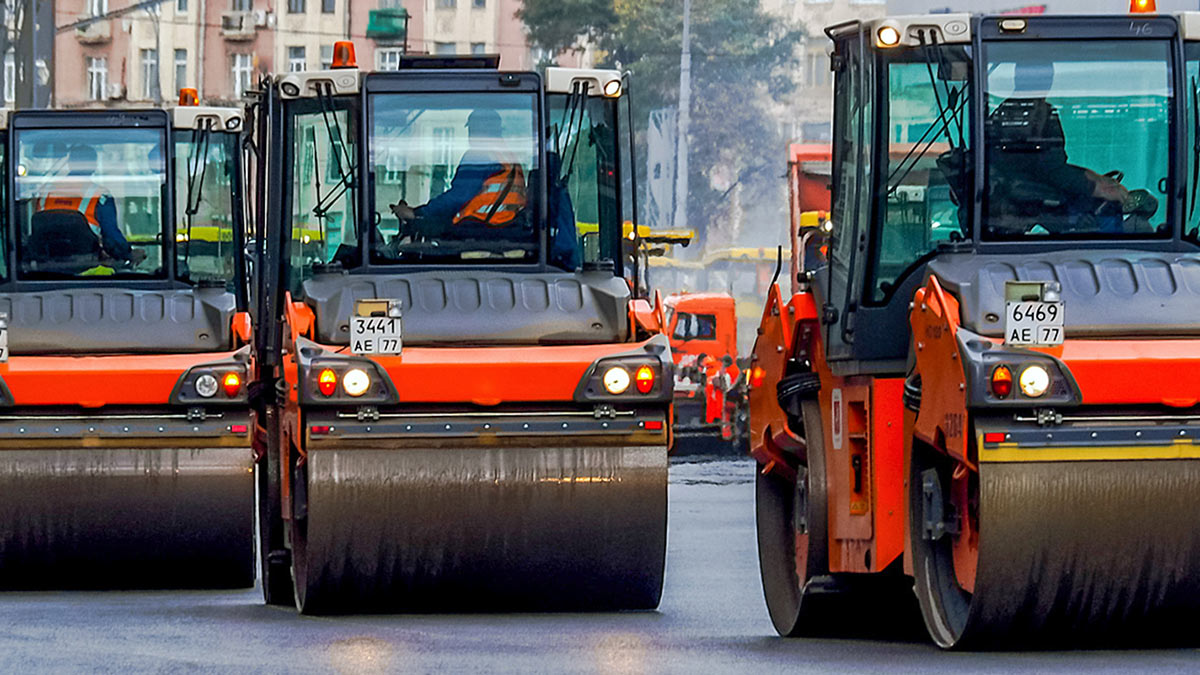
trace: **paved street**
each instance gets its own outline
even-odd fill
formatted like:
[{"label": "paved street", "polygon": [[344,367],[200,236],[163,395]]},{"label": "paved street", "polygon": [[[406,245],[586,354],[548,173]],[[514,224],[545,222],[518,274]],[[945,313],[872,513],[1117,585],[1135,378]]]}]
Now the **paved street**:
[{"label": "paved street", "polygon": [[945,654],[924,643],[853,640],[781,640],[772,632],[759,587],[754,537],[752,464],[726,461],[677,463],[672,470],[670,538],[666,589],[660,612],[598,615],[408,616],[310,618],[261,605],[259,591],[162,593],[17,593],[0,595],[0,672],[70,671],[379,672],[746,672],[785,668],[791,672],[899,673],[940,671],[1009,672],[1022,669],[1044,672],[1195,672],[1200,669],[1200,651]]}]

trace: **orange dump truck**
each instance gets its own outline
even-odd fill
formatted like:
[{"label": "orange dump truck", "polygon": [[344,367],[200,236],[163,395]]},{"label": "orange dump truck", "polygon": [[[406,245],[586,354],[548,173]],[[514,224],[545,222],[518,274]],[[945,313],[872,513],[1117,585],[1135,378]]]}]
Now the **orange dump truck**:
[{"label": "orange dump truck", "polygon": [[737,321],[734,298],[724,293],[680,293],[665,298],[667,328],[676,365],[675,398],[675,454],[702,454],[728,452],[744,453],[745,431],[744,387],[737,363]]},{"label": "orange dump truck", "polygon": [[268,603],[295,603],[301,612],[655,608],[660,598],[665,553],[667,456],[670,440],[673,367],[660,304],[633,297],[622,257],[622,178],[633,165],[623,157],[625,83],[616,71],[548,69],[545,75],[498,70],[498,57],[405,57],[398,72],[365,73],[350,63],[351,45],[338,43],[332,71],[283,74],[269,80],[255,108],[260,150],[266,150],[263,224],[280,290],[265,300],[277,309],[281,334],[263,333],[263,350],[283,349],[265,388],[277,392],[268,450],[259,465],[265,587]]},{"label": "orange dump truck", "polygon": [[0,266],[0,345],[0,588],[248,587],[253,584],[253,464],[246,382],[250,364],[239,141],[242,120],[240,110],[181,106],[172,110],[22,111],[1,114],[6,187],[3,262]]},{"label": "orange dump truck", "polygon": [[1200,14],[1174,16],[979,16],[953,14],[854,21],[831,27],[835,84],[831,239],[825,259],[793,268],[797,283],[790,295],[774,284],[767,296],[755,347],[750,401],[752,454],[758,462],[757,519],[762,582],[771,618],[783,636],[849,631],[866,620],[904,622],[903,606],[918,603],[930,636],[943,648],[1193,642],[1200,609],[1200,404],[1200,287],[1192,281],[1200,260],[1196,138]]}]

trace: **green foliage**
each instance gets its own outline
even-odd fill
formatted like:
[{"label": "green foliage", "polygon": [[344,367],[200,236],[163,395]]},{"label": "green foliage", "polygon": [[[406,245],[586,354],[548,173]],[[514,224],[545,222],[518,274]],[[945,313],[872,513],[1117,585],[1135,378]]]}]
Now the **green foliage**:
[{"label": "green foliage", "polygon": [[[746,204],[778,203],[783,212],[782,176],[785,172],[785,139],[783,125],[788,97],[793,92],[803,31],[762,10],[759,0],[693,0],[691,7],[692,100],[690,138],[689,216],[702,238],[728,239],[737,233],[718,234],[730,217],[725,206],[730,188],[728,180],[713,180],[714,167],[742,187],[741,201]],[[526,0],[520,14],[536,44],[560,54],[588,41],[601,53],[600,65],[631,70],[637,129],[644,130],[650,110],[677,106],[682,35],[682,2],[678,0]],[[779,236],[786,232],[786,225],[779,226]]]}]

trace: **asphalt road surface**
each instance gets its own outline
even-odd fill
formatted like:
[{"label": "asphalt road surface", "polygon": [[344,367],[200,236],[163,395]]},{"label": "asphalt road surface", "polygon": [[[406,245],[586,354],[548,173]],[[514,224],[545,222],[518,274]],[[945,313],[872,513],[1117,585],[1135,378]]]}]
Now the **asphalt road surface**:
[{"label": "asphalt road surface", "polygon": [[228,592],[0,593],[0,672],[143,672],[150,671],[291,672],[466,672],[701,673],[764,672],[769,669],[829,673],[1016,672],[1200,672],[1200,650],[956,654],[941,652],[922,640],[784,640],[775,636],[766,613],[758,577],[754,532],[752,463],[685,461],[672,466],[668,567],[663,601],[659,612],[607,614],[301,617],[289,610],[264,607],[258,590]]}]

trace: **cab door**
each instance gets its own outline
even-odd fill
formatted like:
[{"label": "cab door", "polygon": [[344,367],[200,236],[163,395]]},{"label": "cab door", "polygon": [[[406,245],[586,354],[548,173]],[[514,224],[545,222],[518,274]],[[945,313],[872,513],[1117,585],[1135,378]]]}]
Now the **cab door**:
[{"label": "cab door", "polygon": [[843,361],[852,358],[855,317],[861,293],[868,227],[872,214],[871,186],[875,105],[874,54],[867,43],[868,34],[861,28],[837,37],[833,60],[835,72],[832,208],[833,227],[827,268],[818,273],[816,289],[825,332],[825,353],[828,361]]}]

